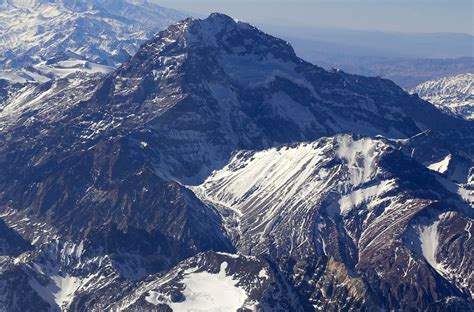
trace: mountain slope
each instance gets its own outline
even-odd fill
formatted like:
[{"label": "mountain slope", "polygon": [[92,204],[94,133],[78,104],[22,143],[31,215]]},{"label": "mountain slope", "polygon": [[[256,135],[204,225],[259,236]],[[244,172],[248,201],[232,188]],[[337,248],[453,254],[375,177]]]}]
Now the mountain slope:
[{"label": "mountain slope", "polygon": [[182,310],[233,311],[240,308],[263,311],[303,311],[303,307],[299,304],[297,295],[278,272],[275,272],[271,265],[264,258],[250,257],[220,253],[204,253],[191,258],[180,264],[165,275],[160,277],[151,277],[140,285],[132,294],[126,296],[113,306],[122,310],[139,311],[168,306],[177,311]]},{"label": "mountain slope", "polygon": [[[472,293],[464,280],[472,262],[471,214],[463,182],[431,171],[417,161],[439,157],[444,151],[437,146],[436,155],[408,153],[414,136],[427,129],[446,138],[449,150],[470,160],[474,123],[449,116],[417,97],[409,95],[390,81],[327,71],[299,59],[287,43],[263,33],[251,26],[216,13],[205,20],[187,19],[161,32],[141,47],[137,54],[107,77],[78,74],[13,91],[0,110],[0,214],[6,225],[35,246],[35,250],[5,259],[3,284],[10,299],[26,294],[29,300],[10,309],[15,311],[36,303],[52,310],[105,310],[111,302],[136,303],[135,309],[151,307],[146,299],[167,291],[192,281],[181,275],[169,286],[163,276],[179,271],[182,262],[204,252],[242,253],[264,258],[278,279],[274,289],[284,292],[280,297],[294,309],[311,310],[311,306],[347,309],[437,307],[470,304]],[[442,253],[427,252],[425,236],[440,232]],[[411,274],[399,282],[398,277],[411,260],[416,261],[410,268],[422,278],[414,282]],[[339,133],[353,133],[365,136],[383,135],[396,140],[346,137]],[[222,259],[203,269],[209,274],[221,273]],[[455,258],[456,267],[445,266],[440,259]],[[260,196],[266,196],[275,213],[268,209]],[[213,179],[223,178],[225,190]],[[260,179],[254,170],[266,172]],[[172,307],[176,301],[164,298]],[[429,154],[429,144],[422,151]]]},{"label": "mountain slope", "polygon": [[[275,148],[259,152],[243,152],[236,154],[224,168],[216,172],[194,190],[204,201],[221,209],[221,214],[227,217],[227,227],[240,251],[251,255],[268,254],[274,259],[280,259],[280,267],[300,291],[307,292],[313,305],[323,308],[327,303],[324,291],[331,282],[331,271],[335,265],[339,267],[346,286],[334,286],[340,296],[337,306],[342,309],[355,303],[367,308],[379,305],[385,309],[402,309],[425,308],[446,296],[469,296],[472,292],[470,272],[473,256],[469,250],[473,242],[471,235],[472,214],[467,203],[456,193],[451,193],[422,167],[396,150],[396,146],[382,140],[355,139],[346,135],[313,142]],[[433,216],[439,216],[446,234],[458,236],[456,248],[453,242],[437,241],[437,234],[427,234]],[[413,274],[426,281],[415,287],[411,279]],[[439,244],[439,248],[429,249],[425,244]],[[454,257],[461,261],[460,267],[454,263]],[[458,289],[464,289],[466,295],[461,295]],[[415,248],[421,243],[421,251]],[[377,298],[386,298],[378,303]],[[396,289],[406,289],[402,293]],[[408,234],[410,242],[406,242]]]},{"label": "mountain slope", "polygon": [[[385,135],[391,137],[408,137],[428,128],[439,130],[457,127],[472,127],[472,124],[450,118],[440,113],[427,103],[407,94],[401,89],[387,80],[350,75],[342,72],[328,72],[298,58],[286,42],[267,35],[250,26],[219,15],[215,15],[200,23],[188,20],[161,33],[153,40],[147,44],[102,87],[100,92],[107,95],[103,100],[113,105],[120,102],[122,111],[131,107],[133,113],[139,112],[148,115],[160,136],[158,148],[169,157],[179,161],[178,165],[193,170],[187,175],[193,175],[202,170],[225,157],[234,149],[254,149],[297,140],[309,140],[342,132],[352,132],[373,135]],[[183,151],[169,150],[169,146],[176,146],[193,147]],[[176,129],[177,133],[167,136],[168,129]]]},{"label": "mountain slope", "polygon": [[42,0],[27,1],[11,0],[3,0],[0,4],[0,62],[0,78],[14,80],[18,82],[33,81],[43,82],[53,77],[63,77],[69,73],[78,71],[101,72],[111,72],[113,67],[121,63],[136,52],[140,45],[156,32],[185,17],[184,14],[144,1],[107,1],[85,0],[81,1],[61,0],[50,1]]},{"label": "mountain slope", "polygon": [[467,73],[435,80],[428,81],[417,86],[411,92],[417,94],[424,99],[434,104],[435,106],[444,111],[468,120],[474,120],[474,74]]}]

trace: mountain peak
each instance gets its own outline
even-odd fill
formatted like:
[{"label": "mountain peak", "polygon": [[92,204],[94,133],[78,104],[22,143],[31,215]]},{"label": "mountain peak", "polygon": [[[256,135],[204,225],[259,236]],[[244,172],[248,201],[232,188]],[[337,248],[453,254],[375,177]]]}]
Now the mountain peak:
[{"label": "mountain peak", "polygon": [[188,30],[188,41],[198,45],[204,44],[215,47],[222,47],[229,52],[240,53],[257,52],[258,47],[266,46],[274,50],[273,52],[280,51],[295,57],[295,53],[289,43],[285,41],[267,34],[261,31],[255,27],[247,23],[236,20],[231,17],[221,13],[213,13],[204,20],[194,19]]},{"label": "mountain peak", "polygon": [[202,66],[216,64],[226,66],[233,63],[228,57],[239,58],[252,58],[248,61],[278,60],[282,62],[292,61],[296,63],[301,62],[288,42],[264,33],[252,25],[236,20],[224,14],[218,13],[212,13],[208,18],[200,19],[188,18],[156,34],[153,40],[144,45],[131,62],[143,69],[147,58],[152,64],[149,70],[156,70],[156,65],[160,67],[164,64],[156,64],[165,57],[170,62],[170,57],[181,59],[178,65],[183,63],[184,59],[188,60],[192,59],[199,62]]},{"label": "mountain peak", "polygon": [[218,12],[214,12],[209,15],[209,17],[205,20],[219,22],[225,22],[223,23],[230,22],[238,23],[238,21],[231,17],[223,13]]}]

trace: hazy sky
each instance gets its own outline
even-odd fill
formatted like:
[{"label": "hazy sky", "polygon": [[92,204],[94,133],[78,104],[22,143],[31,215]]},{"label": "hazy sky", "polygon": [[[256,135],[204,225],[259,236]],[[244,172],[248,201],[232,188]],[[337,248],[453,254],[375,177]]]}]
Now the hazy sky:
[{"label": "hazy sky", "polygon": [[323,27],[404,32],[460,32],[474,34],[473,22],[474,10],[474,0],[155,0],[161,5],[204,15],[214,12],[221,12],[254,24],[264,24]]}]

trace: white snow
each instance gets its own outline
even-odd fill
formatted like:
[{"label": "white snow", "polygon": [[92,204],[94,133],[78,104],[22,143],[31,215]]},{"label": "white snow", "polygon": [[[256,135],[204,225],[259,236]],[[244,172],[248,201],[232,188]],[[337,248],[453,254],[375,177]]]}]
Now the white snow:
[{"label": "white snow", "polygon": [[380,154],[383,143],[377,140],[365,138],[358,140],[354,140],[348,136],[340,136],[338,139],[338,156],[342,159],[346,160],[348,164],[351,183],[353,186],[357,186],[371,179],[377,172],[376,157]]},{"label": "white snow", "polygon": [[[236,215],[247,217],[241,221],[255,233],[260,233],[252,239],[257,243],[258,237],[268,234],[273,228],[273,224],[277,216],[291,215],[298,212],[303,201],[309,204],[305,207],[311,207],[310,202],[316,203],[317,195],[322,188],[317,186],[323,181],[326,171],[318,169],[322,162],[321,150],[316,148],[316,144],[302,144],[294,148],[270,149],[250,155],[247,160],[243,160],[236,156],[229,165],[212,175],[203,185],[192,189],[206,200],[211,202],[217,206],[229,207],[237,211]],[[302,223],[297,226],[304,226]],[[272,198],[277,200],[275,203]]]},{"label": "white snow", "polygon": [[262,268],[258,275],[258,277],[265,279],[269,279],[270,278],[268,273],[266,269],[264,268]]},{"label": "white snow", "polygon": [[[123,1],[124,5],[114,6],[114,1],[109,1],[102,6],[95,6],[93,11],[89,5],[85,7],[74,5],[69,1],[8,0],[0,2],[0,59],[7,64],[11,61],[31,58],[31,60],[19,65],[25,68],[31,65],[41,72],[35,74],[30,71],[19,69],[17,75],[11,75],[7,73],[0,74],[5,78],[18,81],[23,79],[39,81],[47,78],[48,73],[62,77],[76,71],[99,72],[105,73],[110,72],[110,67],[86,62],[81,60],[105,61],[112,66],[117,66],[122,59],[118,57],[125,51],[132,56],[137,51],[141,43],[148,39],[154,33],[173,23],[186,18],[185,14],[150,3],[133,5],[128,1]],[[46,65],[43,61],[52,60],[60,53],[66,53],[71,60]]]},{"label": "white snow", "polygon": [[458,75],[425,82],[414,88],[411,92],[416,93],[422,98],[430,102],[440,109],[442,110],[469,120],[474,120],[474,73],[466,73]]},{"label": "white snow", "polygon": [[68,275],[54,275],[49,277],[52,281],[49,285],[44,286],[34,279],[30,280],[30,284],[40,297],[52,304],[53,306],[56,305],[61,308],[65,308],[71,301],[76,291],[78,290],[82,283],[82,279]]},{"label": "white snow", "polygon": [[[275,244],[291,250],[307,246],[313,234],[313,212],[331,192],[348,195],[340,201],[345,212],[376,196],[381,196],[392,187],[393,180],[380,181],[378,185],[371,185],[361,189],[360,184],[367,182],[377,174],[377,158],[383,151],[386,145],[380,140],[362,139],[358,140],[346,135],[318,140],[311,143],[302,143],[289,147],[272,148],[257,152],[239,152],[230,161],[228,165],[212,174],[203,184],[191,188],[202,200],[211,204],[218,209],[225,207],[235,212],[230,221],[226,223],[228,232],[239,236],[241,245],[267,247],[263,244],[269,236],[275,237]],[[325,204],[324,209],[334,208],[334,214],[339,214],[338,197]],[[342,157],[342,162],[338,161]]]},{"label": "white snow", "polygon": [[110,73],[115,69],[112,67],[81,60],[71,59],[67,61],[62,61],[49,65],[44,62],[33,66],[34,68],[40,72],[45,76],[52,75],[57,78],[63,78],[69,75],[74,73],[81,72],[92,74],[99,73],[104,75]]},{"label": "white snow", "polygon": [[471,189],[468,189],[467,186],[459,186],[458,190],[457,191],[460,196],[470,205],[470,207],[474,209],[474,190],[471,185]]},{"label": "white snow", "polygon": [[423,255],[428,262],[433,268],[437,267],[436,255],[439,237],[438,239],[438,227],[439,221],[437,221],[432,224],[428,226],[420,228],[420,237],[421,247]]},{"label": "white snow", "polygon": [[448,169],[451,159],[451,154],[449,154],[440,161],[433,163],[429,164],[427,167],[428,169],[439,172],[440,173],[446,173]]},{"label": "white snow", "polygon": [[236,254],[232,254],[223,252],[216,252],[216,254],[222,255],[233,259],[237,259],[240,258],[240,255]]},{"label": "white snow", "polygon": [[63,277],[61,276],[53,276],[52,278],[54,282],[58,289],[56,291],[52,291],[56,302],[61,308],[65,304],[70,302],[74,294],[81,284],[81,279],[71,276],[67,275]]},{"label": "white snow", "polygon": [[18,73],[10,70],[8,71],[0,71],[0,79],[6,80],[12,83],[25,83],[29,81],[28,77],[25,77]]},{"label": "white snow", "polygon": [[341,215],[344,215],[351,211],[352,209],[361,205],[362,204],[372,202],[372,205],[377,203],[377,201],[374,202],[374,198],[382,196],[397,185],[395,180],[385,180],[375,185],[365,188],[359,189],[347,195],[342,196],[339,202]]},{"label": "white snow", "polygon": [[0,71],[0,78],[14,83],[38,82],[42,83],[51,80],[51,77],[58,78],[63,78],[75,73],[100,74],[105,75],[113,71],[113,67],[93,63],[81,60],[71,59],[67,61],[63,61],[51,64],[44,62],[31,66],[36,70],[34,71],[24,69],[14,70],[6,70]]},{"label": "white snow", "polygon": [[[24,87],[8,99],[0,111],[0,123],[4,129],[10,125],[14,125],[21,116],[23,114],[29,111],[35,111],[34,116],[28,120],[32,122],[36,119],[44,121],[56,119],[59,115],[63,113],[66,108],[78,103],[70,98],[61,97],[61,94],[69,94],[75,96],[81,95],[82,99],[87,99],[94,91],[94,85],[86,83],[86,80],[79,77],[68,79],[67,84],[56,81],[54,81],[49,89],[39,91],[36,85],[31,84]],[[54,103],[56,105],[51,105],[52,102],[44,100],[56,95]]]},{"label": "white snow", "polygon": [[473,183],[465,184],[458,184],[454,182],[443,177],[436,177],[437,181],[442,184],[445,188],[453,193],[458,194],[459,194],[464,201],[466,201],[474,210],[474,188],[472,184]]},{"label": "white snow", "polygon": [[425,226],[421,226],[419,229],[419,238],[421,245],[421,250],[424,257],[429,264],[440,274],[444,276],[448,274],[442,263],[438,262],[436,257],[438,250],[439,242],[439,238],[438,227],[443,216],[442,214],[436,221],[429,225]]},{"label": "white snow", "polygon": [[[182,282],[185,286],[183,293],[186,299],[182,302],[165,302],[174,312],[223,312],[236,311],[243,306],[248,296],[243,289],[236,285],[237,281],[231,276],[227,276],[226,271],[228,264],[227,262],[223,262],[220,267],[220,271],[217,275],[207,272],[187,272]],[[150,303],[156,305],[162,303],[159,298],[159,292],[150,291],[145,300]]]}]

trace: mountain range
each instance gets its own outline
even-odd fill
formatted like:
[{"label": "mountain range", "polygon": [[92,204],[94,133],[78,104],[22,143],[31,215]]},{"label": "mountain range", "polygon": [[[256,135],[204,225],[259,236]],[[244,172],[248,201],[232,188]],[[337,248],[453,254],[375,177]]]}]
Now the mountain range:
[{"label": "mountain range", "polygon": [[411,92],[416,93],[424,99],[432,103],[437,107],[442,110],[465,119],[474,120],[474,74],[469,73],[428,81],[421,84],[414,88]]},{"label": "mountain range", "polygon": [[271,36],[246,23],[216,13],[203,20],[189,18],[168,27],[145,42],[131,58],[105,76],[78,73],[36,84],[2,83],[0,109],[0,306],[9,311],[100,311],[236,311],[378,311],[382,310],[467,311],[473,309],[474,123],[443,112],[416,95],[410,94],[389,80],[352,75],[339,70],[329,71],[300,59],[286,41]]},{"label": "mountain range", "polygon": [[299,56],[304,59],[327,69],[338,68],[348,72],[365,76],[380,76],[391,80],[406,89],[411,89],[426,81],[473,72],[474,68],[473,47],[473,36],[469,34],[457,33],[396,33],[376,31],[346,30],[342,29],[260,25],[263,29],[290,42]]},{"label": "mountain range", "polygon": [[0,30],[2,34],[0,40],[0,78],[20,82],[35,81],[44,82],[52,78],[65,76],[78,71],[93,73],[108,73],[136,52],[142,43],[149,39],[158,31],[186,17],[184,13],[161,7],[149,1],[113,0],[102,1],[96,0],[77,1],[73,0],[1,0],[0,5]]}]

